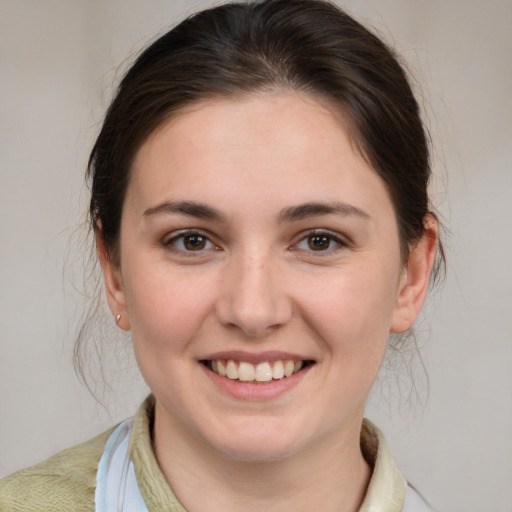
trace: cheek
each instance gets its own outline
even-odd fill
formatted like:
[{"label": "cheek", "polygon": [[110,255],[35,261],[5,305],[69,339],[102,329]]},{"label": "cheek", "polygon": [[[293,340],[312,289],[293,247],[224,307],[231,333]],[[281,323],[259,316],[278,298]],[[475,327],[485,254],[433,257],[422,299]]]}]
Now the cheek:
[{"label": "cheek", "polygon": [[327,343],[333,355],[351,361],[372,359],[380,363],[387,344],[393,311],[398,276],[382,268],[382,265],[377,262],[355,271],[345,272],[341,269],[338,273],[325,280],[316,287],[316,293],[305,299],[304,315],[323,340]]},{"label": "cheek", "polygon": [[128,272],[130,279],[125,286],[127,297],[127,304],[135,350],[139,353],[143,353],[144,349],[150,349],[151,356],[157,359],[171,353],[182,351],[186,348],[197,332],[211,309],[213,300],[210,292],[213,288],[213,284],[202,285],[198,290],[197,280],[187,277],[186,272],[176,273],[170,272],[168,268],[161,272],[158,266],[146,266],[152,270],[139,273],[135,271]]},{"label": "cheek", "polygon": [[134,353],[141,373],[149,387],[156,396],[165,396],[169,388],[176,390],[174,407],[179,409],[183,407],[180,390],[187,393],[184,383],[189,381],[190,372],[198,372],[194,341],[201,330],[204,319],[210,310],[211,298],[205,286],[199,292],[190,284],[190,280],[180,276],[171,276],[154,271],[143,276],[132,273],[126,287],[128,312],[130,317]]}]

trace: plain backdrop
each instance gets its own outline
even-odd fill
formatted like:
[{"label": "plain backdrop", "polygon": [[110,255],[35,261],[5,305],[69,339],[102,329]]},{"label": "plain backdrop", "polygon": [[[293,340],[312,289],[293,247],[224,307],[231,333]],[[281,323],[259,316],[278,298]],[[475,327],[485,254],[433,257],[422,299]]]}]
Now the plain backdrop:
[{"label": "plain backdrop", "polygon": [[[493,0],[349,0],[339,3],[388,40],[401,53],[415,79],[435,145],[433,199],[447,228],[448,275],[442,290],[433,296],[416,330],[426,374],[419,358],[383,373],[376,385],[366,414],[384,430],[400,469],[440,511],[499,512],[512,510],[512,65],[512,2]],[[86,233],[81,227],[88,202],[84,176],[88,153],[115,84],[133,56],[148,41],[181,18],[213,2],[194,0],[0,0],[0,476],[41,460],[59,450],[85,440],[135,412],[146,391],[129,355],[129,338],[113,343],[107,334],[100,341],[110,359],[106,364],[104,387],[97,379],[99,404],[76,378],[72,363],[73,341],[86,301],[82,293],[84,247],[77,242]]]}]

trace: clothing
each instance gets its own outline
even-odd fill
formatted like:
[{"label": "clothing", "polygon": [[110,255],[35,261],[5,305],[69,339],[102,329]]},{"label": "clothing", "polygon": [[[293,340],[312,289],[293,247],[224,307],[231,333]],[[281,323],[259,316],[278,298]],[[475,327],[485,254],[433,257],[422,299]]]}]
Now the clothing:
[{"label": "clothing", "polygon": [[[154,397],[149,397],[143,404],[132,421],[128,421],[85,443],[64,451],[37,465],[14,474],[0,481],[0,512],[79,511],[95,511],[95,495],[104,492],[105,471],[127,473],[128,502],[145,504],[149,512],[165,511],[176,512],[186,512],[173,493],[159,467],[151,445],[151,429],[154,406]],[[359,512],[432,512],[418,493],[408,485],[392,461],[387,444],[381,432],[368,421],[364,420],[361,436],[361,447],[366,460],[374,468],[366,496]]]}]

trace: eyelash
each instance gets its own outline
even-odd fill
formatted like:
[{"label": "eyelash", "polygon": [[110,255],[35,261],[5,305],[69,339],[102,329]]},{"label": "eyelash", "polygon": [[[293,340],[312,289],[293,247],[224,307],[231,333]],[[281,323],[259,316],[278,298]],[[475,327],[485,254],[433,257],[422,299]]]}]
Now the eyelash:
[{"label": "eyelash", "polygon": [[[210,236],[200,231],[192,230],[186,230],[175,234],[169,238],[163,240],[163,244],[166,248],[178,254],[187,256],[188,257],[196,257],[208,250],[215,250],[219,248],[212,242]],[[188,249],[185,247],[180,248],[176,246],[180,242],[185,245],[187,239],[190,240],[195,237],[202,240],[208,248],[203,247],[196,250]]]},{"label": "eyelash", "polygon": [[[164,246],[174,252],[189,257],[195,257],[199,256],[206,251],[220,249],[211,239],[210,236],[200,231],[192,230],[186,230],[178,233],[163,241]],[[294,243],[291,250],[298,250],[306,252],[315,253],[321,256],[327,255],[347,246],[347,243],[338,236],[331,232],[323,230],[314,229],[302,235],[298,242]],[[309,242],[316,237],[321,242],[328,242],[327,249],[320,248],[316,250],[312,248]],[[195,238],[200,239],[195,241],[200,245],[196,250],[184,247],[177,247],[178,243],[186,244],[187,239],[190,241]],[[309,245],[306,249],[299,246],[304,243]],[[334,243],[334,248],[330,245]],[[201,242],[205,245],[200,246]]]},{"label": "eyelash", "polygon": [[[348,244],[337,235],[329,231],[314,229],[302,235],[298,242],[294,244],[293,249],[296,250],[303,250],[320,256],[329,255],[348,245]],[[315,238],[321,239],[328,242],[328,246],[327,249],[320,249],[318,250],[312,249],[308,242]],[[301,249],[299,246],[302,242],[308,244],[308,248]],[[335,243],[335,247],[331,247],[331,243]]]}]

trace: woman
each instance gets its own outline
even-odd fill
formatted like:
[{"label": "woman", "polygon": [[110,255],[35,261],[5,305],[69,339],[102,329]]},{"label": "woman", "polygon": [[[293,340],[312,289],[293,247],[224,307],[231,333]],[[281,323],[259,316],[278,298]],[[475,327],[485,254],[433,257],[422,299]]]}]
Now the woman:
[{"label": "woman", "polygon": [[353,19],[327,2],[311,0],[268,0],[261,3],[228,4],[194,15],[156,41],[140,55],[121,83],[92,152],[89,167],[92,184],[90,213],[109,306],[118,328],[131,331],[138,366],[152,393],[134,417],[95,439],[5,479],[0,486],[2,510],[231,510],[422,511],[430,508],[395,468],[382,434],[363,417],[365,403],[384,356],[390,333],[405,333],[411,327],[423,303],[436,257],[438,226],[428,201],[429,158],[425,132],[407,78],[390,49]]}]

